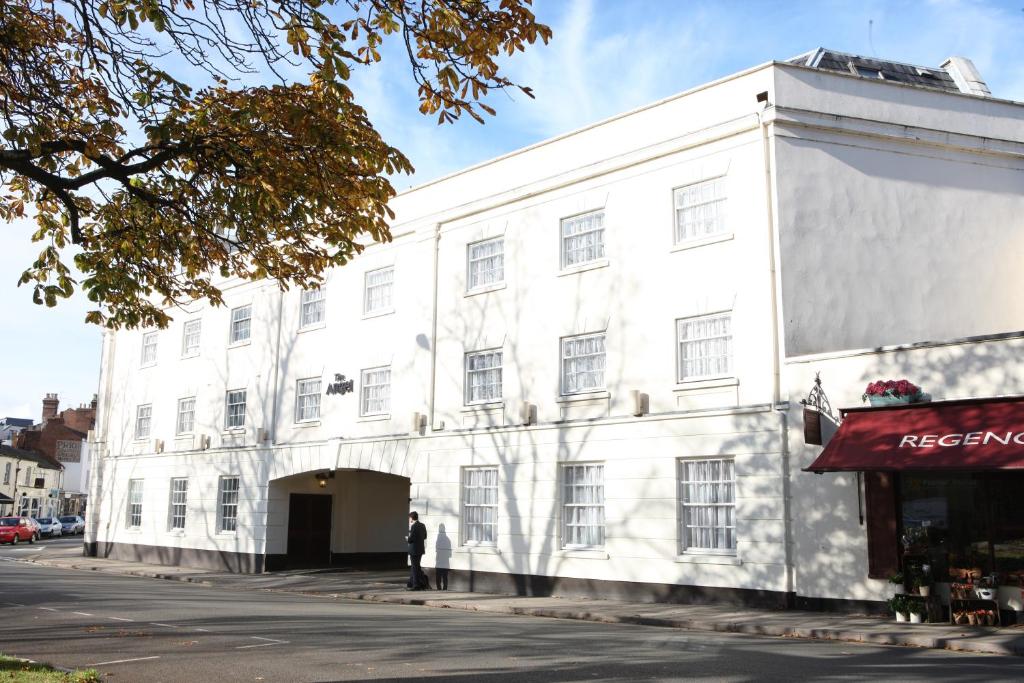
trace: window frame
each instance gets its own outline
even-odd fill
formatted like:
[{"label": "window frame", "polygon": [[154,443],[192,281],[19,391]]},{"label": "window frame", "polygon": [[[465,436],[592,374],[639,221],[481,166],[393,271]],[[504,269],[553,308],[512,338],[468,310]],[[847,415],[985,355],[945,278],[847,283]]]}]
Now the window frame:
[{"label": "window frame", "polygon": [[10,483],[12,468],[12,463],[8,462],[5,465],[5,470],[3,484],[8,486]]},{"label": "window frame", "polygon": [[[247,388],[241,388],[239,389],[230,389],[225,392],[225,416],[224,427],[227,431],[244,429],[246,425],[247,399]],[[231,424],[231,406],[242,405],[241,418],[241,423],[236,425]],[[242,393],[242,399],[241,403],[231,403],[231,395]]]},{"label": "window frame", "polygon": [[[734,363],[735,358],[734,347],[733,320],[733,310],[729,309],[678,318],[674,322],[675,330],[676,384],[722,379],[730,379],[736,377]],[[724,373],[684,376],[683,341],[681,337],[682,327],[684,323],[710,319],[728,318],[728,337],[721,336],[687,340],[690,343],[721,339],[727,339],[727,354],[726,359],[728,367]]]},{"label": "window frame", "polygon": [[[605,463],[601,461],[589,461],[585,462],[560,462],[558,475],[559,495],[558,493],[560,541],[561,548],[565,550],[603,550],[607,544],[607,531],[606,508],[607,502],[605,486]],[[566,494],[568,486],[567,472],[571,469],[580,469],[599,468],[601,474],[599,487],[601,500],[599,504],[592,503],[568,503]],[[600,530],[600,544],[592,544],[570,543],[568,530],[569,526],[585,526],[577,524],[570,525],[567,513],[568,507],[577,508],[584,508],[591,507],[600,509],[600,523],[592,526]],[[572,487],[592,486],[592,484],[579,484],[574,483]]]},{"label": "window frame", "polygon": [[[151,402],[146,404],[137,404],[134,433],[134,441],[140,441],[145,440],[150,438],[152,434],[152,420],[153,414]],[[145,419],[146,428],[145,433],[140,432],[141,419]],[[144,417],[141,414],[144,408],[149,410]]]},{"label": "window frame", "polygon": [[[168,530],[174,532],[184,532],[186,527],[187,519],[188,477],[173,477],[170,479],[169,496]],[[185,485],[179,490],[175,489],[177,483],[182,483]],[[175,526],[175,521],[180,518],[181,522],[181,526]],[[180,508],[180,515],[176,514],[176,508]],[[180,494],[180,500],[176,500],[176,494]]]},{"label": "window frame", "polygon": [[[607,331],[593,332],[564,336],[559,339],[559,395],[562,397],[607,392],[607,360],[608,356],[607,343]],[[580,389],[571,392],[567,390],[565,366],[567,360],[565,348],[566,350],[566,342],[599,337],[603,338],[604,358],[604,365],[601,370],[602,374],[602,381],[599,387]],[[574,356],[571,358],[580,358],[584,356]]]},{"label": "window frame", "polygon": [[[395,281],[394,272],[395,270],[394,265],[389,265],[369,270],[364,273],[363,304],[362,316],[369,317],[390,313],[394,311],[394,287]],[[370,308],[371,297],[370,294],[371,287],[380,288],[385,286],[389,287],[387,302],[375,308]],[[370,285],[370,276],[388,271],[391,273],[391,279],[389,283]]]},{"label": "window frame", "polygon": [[[146,368],[157,365],[158,343],[158,332],[153,331],[143,333],[140,356],[140,368]],[[150,350],[152,353],[152,358],[147,358]]]},{"label": "window frame", "polygon": [[[472,293],[497,287],[505,282],[505,264],[504,235],[494,236],[467,243],[466,248],[466,293]],[[487,271],[488,273],[499,272],[499,278],[490,281],[473,283],[473,264],[490,258],[500,258],[500,265],[498,269]],[[473,249],[489,243],[499,243],[501,247],[500,254],[474,258]]]},{"label": "window frame", "polygon": [[[607,260],[607,256],[605,236],[607,229],[605,222],[606,212],[603,208],[589,210],[563,217],[559,219],[559,262],[561,271],[571,271],[585,268],[591,265],[601,263]],[[574,263],[567,263],[566,237],[576,237],[597,232],[600,236],[599,241],[599,253],[594,258]],[[591,215],[600,217],[600,228],[580,232],[567,236],[565,232],[565,226],[567,222],[578,221]]]},{"label": "window frame", "polygon": [[[673,247],[684,247],[728,239],[733,234],[728,225],[728,215],[726,211],[728,200],[728,194],[725,188],[727,175],[723,173],[684,184],[672,188],[672,241]],[[715,204],[720,206],[716,218],[719,227],[716,231],[688,237],[680,238],[680,228],[679,213],[681,209],[691,209]],[[720,183],[721,195],[683,207],[677,206],[677,195],[684,190],[711,183]]]},{"label": "window frame", "polygon": [[[238,512],[240,496],[240,475],[223,475],[218,478],[217,515],[217,534],[233,534],[237,532],[238,520]],[[225,487],[226,482],[234,481],[234,487],[230,490]],[[233,514],[229,515],[225,511],[230,508]],[[228,502],[228,497],[233,495],[233,501]],[[230,525],[226,524],[230,519]]]},{"label": "window frame", "polygon": [[[183,325],[181,357],[186,358],[196,357],[200,354],[202,326],[202,319],[198,318],[191,320],[185,321]],[[189,328],[196,325],[195,340],[195,346],[191,350],[188,343],[190,336]]]},{"label": "window frame", "polygon": [[128,491],[126,497],[126,517],[125,519],[126,529],[133,530],[141,529],[143,518],[144,488],[144,479],[140,478],[133,478],[128,480]]},{"label": "window frame", "polygon": [[[733,557],[738,556],[737,513],[737,502],[738,482],[736,470],[736,460],[734,456],[716,456],[712,457],[689,457],[677,458],[677,542],[679,555],[707,555]],[[697,528],[698,525],[688,525],[687,508],[699,508],[697,507],[732,508],[732,526],[726,525],[722,528],[731,529],[733,546],[729,548],[719,548],[687,545],[688,535],[687,528]],[[688,481],[685,476],[686,463],[717,462],[731,464],[732,480],[723,479],[692,482],[692,484],[730,485],[732,492],[732,503],[713,503],[693,502],[687,503],[686,488]],[[720,527],[712,526],[711,530],[716,530]]]},{"label": "window frame", "polygon": [[[392,378],[391,369],[391,365],[384,365],[361,369],[360,376],[359,413],[360,417],[374,417],[389,416],[391,413],[391,382]],[[366,412],[366,403],[367,399],[365,393],[368,387],[366,380],[367,373],[373,372],[382,370],[387,370],[388,376],[387,384],[373,384],[368,386],[372,387],[387,386],[387,405],[385,410],[378,412]]]},{"label": "window frame", "polygon": [[[503,373],[504,363],[503,347],[492,348],[466,352],[464,356],[464,371],[463,375],[464,389],[464,406],[475,406],[502,403],[504,399]],[[471,399],[471,390],[470,373],[485,373],[497,370],[498,383],[498,396],[475,400]],[[483,369],[470,370],[470,357],[491,356],[496,354],[500,356],[499,363],[496,367],[491,367]]]},{"label": "window frame", "polygon": [[[229,336],[229,346],[234,346],[243,345],[251,342],[252,322],[252,304],[250,303],[230,309]],[[235,334],[237,325],[244,321],[247,323],[246,328],[246,334],[244,338],[236,338]],[[247,318],[240,318],[236,320],[235,315],[236,311],[240,311],[247,308],[248,314]]]},{"label": "window frame", "polygon": [[[299,330],[305,330],[317,328],[325,326],[326,322],[326,293],[323,286],[312,289],[302,290],[300,294],[299,319]],[[319,311],[319,317],[318,319],[307,322],[306,316],[307,306],[310,306]],[[315,295],[318,298],[311,298]]]},{"label": "window frame", "polygon": [[[322,377],[311,377],[296,379],[294,422],[298,424],[313,422],[318,422],[321,416],[322,398]],[[303,417],[303,413],[302,398],[316,395],[316,415],[311,417]],[[316,382],[316,388],[315,392],[302,393],[302,385],[309,382]]]},{"label": "window frame", "polygon": [[[175,425],[175,435],[178,436],[195,434],[195,418],[196,396],[180,397],[177,402],[177,407]],[[182,429],[182,415],[183,417],[182,404],[187,401],[191,401],[190,422],[190,427],[186,430]]]},{"label": "window frame", "polygon": [[[500,491],[500,473],[497,465],[463,466],[460,478],[460,517],[461,523],[460,536],[461,546],[474,546],[493,547],[497,546],[499,537]],[[468,503],[468,490],[473,489],[494,490],[494,503]],[[493,487],[484,484],[471,487],[467,481],[469,474],[473,472],[489,472],[494,471],[494,483]],[[476,509],[493,509],[493,522],[469,522],[469,508]],[[492,540],[470,539],[469,529],[475,526],[482,527],[486,526],[493,527]]]}]

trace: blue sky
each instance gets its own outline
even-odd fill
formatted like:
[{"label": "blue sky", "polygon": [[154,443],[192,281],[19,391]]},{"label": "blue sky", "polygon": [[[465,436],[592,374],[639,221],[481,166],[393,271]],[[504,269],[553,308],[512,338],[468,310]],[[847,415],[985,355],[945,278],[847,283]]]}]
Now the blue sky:
[{"label": "blue sky", "polygon": [[[516,56],[506,64],[511,77],[534,88],[535,101],[520,94],[497,94],[489,100],[499,113],[483,127],[467,119],[453,126],[440,127],[418,114],[407,62],[394,48],[384,51],[385,62],[355,73],[351,86],[387,140],[407,154],[417,169],[415,176],[393,179],[399,190],[770,60],[789,58],[819,46],[935,67],[950,55],[971,57],[995,96],[1024,102],[1024,1],[988,2],[966,0],[825,2],[692,2],[688,0],[535,0],[536,15],[555,30],[551,44]],[[43,393],[59,392],[63,408],[88,401],[97,389],[101,332],[81,322],[89,303],[78,297],[51,310],[31,304],[29,289],[15,287],[18,276],[40,249],[29,242],[30,224],[9,225],[0,258],[0,299],[3,321],[0,343],[4,371],[0,387],[0,416],[39,417]]]}]

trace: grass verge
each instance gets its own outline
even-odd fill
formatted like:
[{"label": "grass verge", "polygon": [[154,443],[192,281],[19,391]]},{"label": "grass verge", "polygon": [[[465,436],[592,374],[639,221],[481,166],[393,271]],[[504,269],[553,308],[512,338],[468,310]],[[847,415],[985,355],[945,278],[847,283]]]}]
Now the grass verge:
[{"label": "grass verge", "polygon": [[24,660],[0,654],[0,683],[100,683],[101,679],[97,672],[93,670],[78,671],[70,673],[57,670],[44,664],[30,663]]}]

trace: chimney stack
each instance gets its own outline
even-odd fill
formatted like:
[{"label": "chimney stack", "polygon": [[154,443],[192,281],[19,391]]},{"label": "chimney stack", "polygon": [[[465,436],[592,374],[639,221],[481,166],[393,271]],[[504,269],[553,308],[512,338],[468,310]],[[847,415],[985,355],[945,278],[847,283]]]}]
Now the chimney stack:
[{"label": "chimney stack", "polygon": [[56,417],[58,412],[59,400],[56,393],[47,393],[42,403],[42,423],[45,425],[51,418]]},{"label": "chimney stack", "polygon": [[948,58],[940,67],[948,72],[962,93],[987,97],[991,97],[991,93],[972,61],[966,57],[954,57]]}]

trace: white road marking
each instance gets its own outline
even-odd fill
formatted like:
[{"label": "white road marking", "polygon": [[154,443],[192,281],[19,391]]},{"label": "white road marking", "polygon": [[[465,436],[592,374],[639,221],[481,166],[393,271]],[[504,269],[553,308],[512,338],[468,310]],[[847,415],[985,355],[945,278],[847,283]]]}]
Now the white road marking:
[{"label": "white road marking", "polygon": [[73,614],[84,616],[93,616],[92,614],[83,612],[79,612],[75,611],[77,612],[73,612]]},{"label": "white road marking", "polygon": [[235,649],[248,649],[255,648],[278,645],[279,644],[289,644],[289,641],[286,641],[268,638],[251,636],[254,639],[264,641],[269,641],[261,643],[236,647]]},{"label": "white road marking", "polygon": [[25,605],[23,604],[11,602],[7,602],[6,604],[12,606],[24,607]]},{"label": "white road marking", "polygon": [[158,656],[150,656],[148,657],[135,658],[131,659],[115,660],[90,664],[86,664],[87,667],[100,666],[131,662],[149,660],[161,658]]},{"label": "white road marking", "polygon": [[288,642],[279,639],[275,639],[263,637],[259,637],[253,636],[251,638],[259,640],[277,643],[283,643]]},{"label": "white road marking", "polygon": [[179,628],[179,626],[161,623],[151,622],[150,624],[155,626],[175,629]]},{"label": "white road marking", "polygon": [[57,609],[45,607],[40,607],[37,609],[48,611],[55,612],[59,611]]},{"label": "white road marking", "polygon": [[131,619],[118,617],[114,617],[112,616],[107,618],[114,620],[125,622],[129,622],[134,621]]},{"label": "white road marking", "polygon": [[206,629],[202,628],[197,628],[194,630],[201,632],[210,632]]}]

